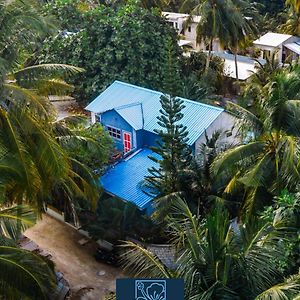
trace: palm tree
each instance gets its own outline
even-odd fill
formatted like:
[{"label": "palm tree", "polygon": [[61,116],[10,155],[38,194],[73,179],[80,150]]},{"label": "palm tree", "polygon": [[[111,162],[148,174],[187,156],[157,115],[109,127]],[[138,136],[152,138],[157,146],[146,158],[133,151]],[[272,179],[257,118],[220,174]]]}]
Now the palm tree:
[{"label": "palm tree", "polygon": [[78,195],[95,199],[97,195],[96,182],[89,169],[71,159],[61,145],[55,131],[53,110],[47,95],[56,94],[63,94],[73,89],[63,79],[82,70],[78,68],[66,65],[50,64],[35,66],[26,66],[27,59],[51,26],[39,12],[39,5],[34,1],[10,0],[12,1],[0,0],[0,97],[0,191],[1,207],[0,216],[1,220],[0,263],[0,294],[5,296],[5,299],[47,299],[55,286],[55,278],[52,268],[40,257],[21,249],[16,248],[16,243],[6,238],[16,238],[18,233],[26,222],[26,218],[20,218],[29,214],[19,206],[10,211],[3,208],[22,203],[27,203],[36,208],[39,214],[45,202],[51,197],[53,190],[57,185],[61,186],[69,198]]},{"label": "palm tree", "polygon": [[259,12],[254,3],[250,4],[248,0],[232,0],[229,5],[228,12],[229,13],[226,21],[225,26],[227,29],[227,35],[221,38],[219,37],[220,41],[224,40],[225,46],[229,48],[233,52],[235,59],[235,63],[236,79],[239,80],[238,74],[238,70],[237,55],[239,48],[245,48],[253,36],[257,33],[257,29],[256,25],[259,18]]},{"label": "palm tree", "polygon": [[[63,80],[71,75],[82,71],[82,69],[66,65],[56,64],[48,64],[24,67],[26,61],[19,54],[25,51],[25,58],[28,57],[27,51],[37,42],[40,36],[44,34],[47,23],[45,19],[39,15],[38,7],[35,1],[15,1],[0,1],[2,18],[0,24],[0,58],[2,62],[0,85],[0,126],[1,130],[0,139],[0,162],[1,194],[6,201],[20,203],[25,201],[41,209],[45,201],[50,197],[52,188],[60,184],[70,199],[76,194],[94,201],[97,197],[96,182],[91,173],[87,168],[69,157],[67,153],[61,146],[60,141],[56,136],[53,109],[47,95],[56,94],[65,94],[74,88]],[[20,30],[19,26],[25,30]]]},{"label": "palm tree", "polygon": [[56,285],[56,279],[53,267],[49,262],[40,256],[26,250],[21,249],[17,247],[17,242],[20,237],[21,232],[35,223],[36,215],[31,208],[24,206],[15,206],[6,208],[0,210],[0,224],[1,228],[0,233],[0,295],[6,299],[48,299],[55,289]]},{"label": "palm tree", "polygon": [[299,36],[300,34],[300,14],[294,10],[290,9],[288,12],[288,17],[286,23],[283,24],[280,28],[280,29],[283,33],[292,35],[297,36]]},{"label": "palm tree", "polygon": [[236,104],[230,103],[229,107],[240,121],[240,131],[244,133],[243,142],[236,147],[227,151],[215,160],[212,167],[213,172],[221,178],[227,177],[229,180],[224,188],[224,193],[230,193],[238,187],[244,187],[247,194],[243,207],[249,212],[253,212],[258,206],[265,204],[258,202],[260,192],[277,195],[281,189],[288,187],[292,190],[294,190],[299,181],[299,174],[300,150],[299,146],[300,126],[299,122],[300,112],[300,91],[299,68],[297,65],[278,71],[263,88],[261,92],[261,97],[255,103],[251,111]]},{"label": "palm tree", "polygon": [[299,13],[300,11],[300,1],[298,0],[286,0],[286,4],[289,5],[291,5],[294,9],[296,13]]},{"label": "palm tree", "polygon": [[[248,36],[252,34],[256,31],[255,22],[254,22],[258,17],[258,12],[254,5],[249,3],[247,0],[229,0],[225,1],[217,0],[204,0],[198,2],[190,14],[195,15],[200,15],[201,17],[200,21],[197,26],[197,42],[201,42],[204,40],[208,45],[208,54],[206,66],[206,71],[208,70],[211,57],[212,48],[214,39],[217,39],[223,47],[227,47],[233,51],[236,57],[238,47],[247,41]],[[237,78],[238,80],[237,62],[236,60],[236,70]]]},{"label": "palm tree", "polygon": [[281,71],[282,68],[279,62],[276,58],[276,53],[272,53],[271,55],[266,58],[266,62],[263,64],[260,60],[256,59],[254,61],[256,62],[255,71],[247,81],[244,88],[244,96],[249,97],[253,97],[254,102],[256,98],[260,97],[261,92],[271,79],[271,77],[275,75],[276,73]]},{"label": "palm tree", "polygon": [[[276,220],[268,221],[258,218],[249,219],[246,224],[239,224],[231,220],[222,206],[217,206],[207,217],[204,223],[201,218],[190,211],[186,202],[175,196],[170,212],[168,222],[168,230],[171,236],[171,243],[176,249],[176,268],[172,270],[166,266],[150,251],[132,242],[126,242],[122,247],[126,250],[122,256],[125,270],[134,276],[148,278],[183,278],[185,283],[185,299],[252,299],[292,299],[298,295],[300,291],[299,275],[293,277],[282,283],[284,279],[283,274],[279,271],[276,260],[284,258],[284,251],[281,246],[280,240],[296,235],[294,231],[288,229],[286,221],[278,215]],[[271,294],[274,298],[268,298]]]}]

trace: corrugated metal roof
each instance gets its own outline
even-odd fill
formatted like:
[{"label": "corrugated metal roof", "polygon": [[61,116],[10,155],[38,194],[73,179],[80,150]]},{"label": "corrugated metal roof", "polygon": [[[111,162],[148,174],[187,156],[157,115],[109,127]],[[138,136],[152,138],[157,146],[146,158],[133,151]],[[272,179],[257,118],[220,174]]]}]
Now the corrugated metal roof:
[{"label": "corrugated metal roof", "polygon": [[[116,81],[111,85],[92,102],[85,109],[97,113],[102,113],[114,109],[132,126],[137,130],[142,128],[153,133],[155,129],[161,129],[157,123],[157,116],[160,115],[159,111],[161,108],[160,97],[164,94],[160,92],[151,90],[133,85],[118,81]],[[224,110],[220,108],[181,98],[184,102],[185,107],[182,111],[184,116],[180,123],[187,127],[189,133],[188,137],[189,139],[188,144],[192,146],[195,142],[211,124]]]},{"label": "corrugated metal roof", "polygon": [[300,54],[300,47],[299,42],[296,42],[292,43],[288,43],[284,45],[285,47],[298,54]]},{"label": "corrugated metal roof", "polygon": [[[165,12],[165,10],[162,14],[166,19],[170,20],[174,20],[183,19],[184,21],[190,17],[190,15],[188,14],[179,13],[169,12]],[[201,16],[193,15],[191,21],[195,23],[199,23],[201,19]]]},{"label": "corrugated metal roof", "polygon": [[142,108],[142,103],[138,103],[131,106],[126,106],[116,109],[116,110],[132,127],[136,130],[142,129],[143,127]]},{"label": "corrugated metal roof", "polygon": [[[259,70],[256,67],[258,64],[256,60],[246,56],[237,55],[237,59],[238,73],[239,80],[245,80],[249,78],[251,76]],[[232,54],[221,52],[213,52],[213,55],[220,57],[224,59],[224,75],[232,78],[236,78],[235,58],[236,57]],[[258,59],[258,60],[263,66],[266,62],[266,60],[262,59]]]},{"label": "corrugated metal roof", "polygon": [[149,202],[153,200],[153,197],[148,195],[143,192],[142,187],[143,181],[144,183],[145,176],[149,175],[148,169],[157,164],[148,157],[150,155],[154,157],[160,159],[159,155],[153,152],[149,149],[145,148],[140,151],[135,153],[128,159],[122,161],[110,169],[101,177],[100,181],[105,191],[122,199],[133,203],[137,205],[140,209],[144,209]]},{"label": "corrugated metal roof", "polygon": [[258,39],[253,42],[254,45],[261,45],[266,46],[277,47],[279,46],[287,40],[292,37],[292,35],[269,32],[262,36]]}]

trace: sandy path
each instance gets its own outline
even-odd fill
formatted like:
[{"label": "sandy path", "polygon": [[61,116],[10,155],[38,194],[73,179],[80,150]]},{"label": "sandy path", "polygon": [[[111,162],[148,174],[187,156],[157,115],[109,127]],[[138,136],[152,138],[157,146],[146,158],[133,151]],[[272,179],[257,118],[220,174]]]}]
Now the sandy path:
[{"label": "sandy path", "polygon": [[[43,249],[49,252],[53,257],[57,270],[61,271],[69,282],[72,293],[71,299],[85,299],[100,300],[109,291],[115,290],[115,279],[122,276],[119,269],[97,262],[93,256],[96,246],[91,242],[83,246],[79,245],[78,241],[83,238],[78,232],[69,226],[52,218],[48,215],[44,215],[42,220],[38,221],[36,225],[25,232],[26,235],[35,242]],[[90,292],[86,292],[84,296],[80,296],[78,291],[83,288],[93,288]],[[96,274],[100,271],[106,272],[102,277]]]}]

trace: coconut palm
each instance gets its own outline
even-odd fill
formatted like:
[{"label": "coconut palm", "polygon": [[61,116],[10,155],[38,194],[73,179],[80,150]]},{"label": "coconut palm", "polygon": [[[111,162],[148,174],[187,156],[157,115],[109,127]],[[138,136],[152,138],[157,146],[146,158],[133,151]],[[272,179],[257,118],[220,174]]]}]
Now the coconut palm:
[{"label": "coconut palm", "polygon": [[217,206],[207,217],[204,223],[201,218],[190,211],[186,202],[175,196],[170,212],[168,223],[168,230],[171,236],[171,242],[176,249],[176,269],[170,269],[166,266],[150,251],[132,242],[127,242],[122,246],[126,250],[122,257],[125,270],[134,276],[148,278],[183,278],[185,283],[185,299],[272,299],[266,297],[273,295],[275,299],[291,299],[300,293],[299,275],[289,279],[285,283],[281,284],[284,280],[283,274],[278,269],[276,261],[284,256],[284,252],[279,241],[296,234],[293,230],[286,227],[287,223],[279,216],[276,221],[270,222],[257,218],[249,220],[244,224],[239,224],[230,220],[228,213],[221,206]]},{"label": "coconut palm", "polygon": [[56,284],[56,278],[51,264],[41,257],[35,254],[17,247],[17,241],[20,237],[21,232],[35,223],[35,213],[28,206],[15,206],[6,208],[0,210],[0,223],[1,227],[0,234],[0,295],[6,299],[49,299],[51,294],[55,290]]},{"label": "coconut palm", "polygon": [[264,86],[266,86],[270,80],[272,76],[274,76],[276,72],[280,72],[282,68],[279,62],[276,58],[276,53],[272,53],[271,55],[267,57],[265,63],[261,63],[261,61],[257,59],[253,60],[256,62],[255,69],[255,71],[247,81],[244,88],[244,95],[247,97],[253,97],[254,102],[256,98],[260,97],[262,91]]},{"label": "coconut palm", "polygon": [[[2,134],[0,136],[2,155],[0,159],[0,167],[6,172],[1,172],[2,183],[6,183],[5,195],[9,195],[10,202],[25,200],[42,207],[43,202],[50,193],[52,187],[61,182],[70,195],[71,191],[80,192],[81,196],[94,194],[94,199],[96,196],[95,192],[89,191],[89,187],[95,187],[95,180],[91,180],[92,176],[88,170],[78,162],[71,160],[61,146],[60,140],[56,138],[56,131],[51,105],[46,97],[48,93],[65,91],[71,88],[68,84],[61,80],[59,76],[54,77],[55,73],[77,72],[81,70],[74,67],[62,65],[42,65],[26,68],[8,75],[11,81],[5,80],[0,91],[4,100],[0,112]],[[85,178],[74,170],[84,170]]]},{"label": "coconut palm", "polygon": [[[208,54],[206,66],[206,70],[208,70],[211,57],[213,42],[216,38],[222,46],[231,49],[236,56],[238,47],[247,42],[247,38],[256,31],[255,21],[258,17],[258,11],[253,4],[251,4],[246,0],[228,0],[224,1],[216,0],[202,0],[204,1],[199,1],[190,14],[202,16],[197,26],[197,42],[201,43],[203,41],[208,44]],[[238,80],[238,71],[237,74],[236,72]]]},{"label": "coconut palm", "polygon": [[299,146],[300,126],[299,122],[300,114],[300,91],[299,66],[292,66],[291,68],[287,68],[275,74],[271,79],[263,88],[261,92],[261,98],[254,103],[254,107],[251,111],[236,104],[230,103],[229,107],[240,121],[240,130],[244,132],[243,143],[234,148],[227,151],[217,158],[213,164],[213,172],[222,178],[226,177],[230,179],[224,189],[224,193],[230,193],[235,189],[239,187],[245,188],[247,196],[243,206],[249,213],[265,203],[258,202],[260,192],[276,195],[283,188],[288,187],[292,190],[294,190],[299,181],[299,174],[300,150]]},{"label": "coconut palm", "polygon": [[296,13],[299,13],[300,11],[300,1],[298,0],[286,0],[286,4],[289,5],[291,5],[294,9]]},{"label": "coconut palm", "polygon": [[[38,4],[34,1],[1,1],[0,44],[0,57],[2,64],[0,83],[0,160],[1,196],[5,201],[21,203],[25,201],[40,208],[50,195],[52,188],[60,184],[70,199],[75,194],[85,198],[89,197],[95,200],[97,196],[96,182],[88,169],[68,156],[56,135],[55,118],[53,108],[48,99],[48,95],[59,94],[65,94],[74,88],[64,81],[69,76],[82,71],[82,69],[66,65],[52,64],[25,66],[28,49],[32,49],[41,36],[47,32],[47,20],[40,16]],[[25,29],[19,30],[18,26]],[[19,53],[25,53],[22,57]]]},{"label": "coconut palm", "polygon": [[292,10],[289,10],[288,17],[287,21],[280,27],[280,29],[283,33],[292,35],[297,36],[299,36],[300,34],[300,14]]}]

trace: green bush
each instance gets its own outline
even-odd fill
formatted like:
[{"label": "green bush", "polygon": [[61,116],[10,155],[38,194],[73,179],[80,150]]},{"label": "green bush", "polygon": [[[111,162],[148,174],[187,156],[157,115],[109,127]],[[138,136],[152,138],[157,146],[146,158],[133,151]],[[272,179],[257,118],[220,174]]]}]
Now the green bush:
[{"label": "green bush", "polygon": [[142,241],[146,241],[150,242],[157,241],[158,238],[162,236],[160,232],[160,228],[152,222],[150,218],[143,214],[137,207],[137,206],[129,202],[125,202],[117,198],[108,197],[105,193],[99,201],[96,213],[83,211],[79,214],[83,229],[89,232],[89,233],[95,240],[104,239],[116,244],[119,240],[124,240],[128,237],[134,238]]},{"label": "green bush", "polygon": [[57,61],[82,67],[87,71],[74,79],[74,84],[76,88],[76,95],[78,99],[85,101],[91,100],[103,90],[108,84],[117,79],[154,89],[160,90],[163,75],[162,62],[165,50],[164,45],[169,36],[174,41],[175,55],[179,54],[179,48],[176,42],[176,34],[174,29],[161,18],[159,12],[146,10],[140,7],[138,2],[132,1],[128,4],[119,6],[115,9],[104,5],[98,5],[91,8],[83,5],[82,1],[56,1],[46,6],[46,10],[58,18],[61,23],[61,33],[45,41],[43,50],[39,53],[38,58],[40,63]]}]

